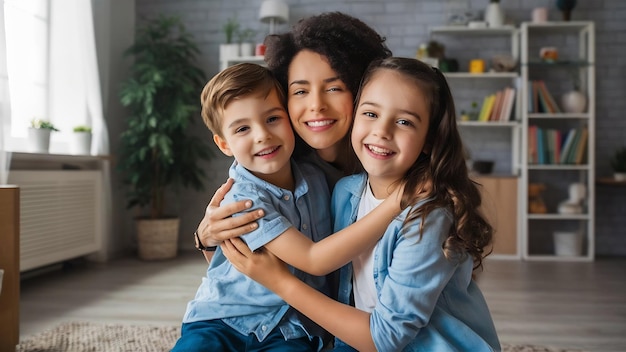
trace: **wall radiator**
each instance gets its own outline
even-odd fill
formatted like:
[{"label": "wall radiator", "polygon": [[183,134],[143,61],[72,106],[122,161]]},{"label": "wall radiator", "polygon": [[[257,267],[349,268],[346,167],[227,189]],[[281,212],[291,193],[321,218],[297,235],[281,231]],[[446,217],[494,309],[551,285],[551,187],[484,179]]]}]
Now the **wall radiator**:
[{"label": "wall radiator", "polygon": [[12,170],[9,174],[9,183],[18,185],[20,189],[20,272],[29,270],[96,252],[102,248],[102,184],[100,172],[91,170],[33,171]]}]

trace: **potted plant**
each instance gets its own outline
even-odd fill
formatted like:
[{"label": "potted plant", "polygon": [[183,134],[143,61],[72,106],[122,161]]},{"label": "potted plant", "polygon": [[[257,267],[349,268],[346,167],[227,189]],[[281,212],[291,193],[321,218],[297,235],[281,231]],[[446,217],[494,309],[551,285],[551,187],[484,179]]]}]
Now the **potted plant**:
[{"label": "potted plant", "polygon": [[220,60],[222,61],[241,56],[240,55],[240,48],[239,44],[233,41],[239,30],[240,25],[236,17],[228,18],[222,28],[224,32],[226,42],[224,44],[220,44]]},{"label": "potted plant", "polygon": [[626,145],[616,150],[611,159],[610,160],[610,164],[614,172],[614,177],[616,181],[626,181]]},{"label": "potted plant", "polygon": [[241,56],[254,56],[255,51],[255,47],[254,38],[257,32],[249,28],[237,32],[240,49],[239,50]]},{"label": "potted plant", "polygon": [[73,128],[73,132],[71,136],[70,143],[70,153],[77,155],[89,155],[91,152],[92,130],[91,127],[84,125],[78,125]]},{"label": "potted plant", "polygon": [[200,52],[192,37],[178,18],[161,16],[138,28],[134,44],[125,51],[124,56],[135,58],[130,70],[130,77],[123,83],[120,94],[121,104],[129,108],[129,113],[126,130],[122,132],[118,169],[123,174],[123,182],[127,187],[128,208],[137,207],[144,211],[136,218],[139,257],[146,260],[172,258],[177,254],[178,226],[178,217],[165,215],[166,192],[171,195],[174,187],[189,187],[201,191],[206,174],[200,166],[200,161],[209,159],[212,153],[206,141],[188,133],[196,115],[199,95],[205,80],[205,72],[195,64],[195,58]]},{"label": "potted plant", "polygon": [[28,130],[29,151],[36,153],[48,153],[49,149],[50,139],[50,133],[54,131],[60,131],[49,121],[37,118],[31,119],[30,126]]}]

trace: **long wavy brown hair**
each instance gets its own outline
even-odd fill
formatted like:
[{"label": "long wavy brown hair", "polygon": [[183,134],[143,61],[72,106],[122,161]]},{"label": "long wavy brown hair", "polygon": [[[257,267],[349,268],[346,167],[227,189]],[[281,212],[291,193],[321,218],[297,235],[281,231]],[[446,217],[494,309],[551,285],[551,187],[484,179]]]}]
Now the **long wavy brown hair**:
[{"label": "long wavy brown hair", "polygon": [[[460,260],[470,254],[474,262],[474,269],[482,268],[483,258],[490,253],[485,251],[492,241],[493,229],[480,211],[481,197],[477,183],[470,179],[465,161],[463,144],[457,128],[455,108],[451,92],[444,76],[440,71],[416,59],[392,57],[373,62],[365,73],[361,87],[367,84],[375,72],[383,69],[396,71],[413,80],[424,93],[430,104],[430,122],[423,153],[409,169],[404,177],[405,186],[402,198],[402,208],[410,205],[411,209],[405,223],[421,218],[423,221],[433,209],[443,207],[450,209],[454,216],[454,223],[442,247],[447,258]],[[416,203],[426,199],[430,200],[417,207]],[[424,228],[420,228],[420,239]]]}]

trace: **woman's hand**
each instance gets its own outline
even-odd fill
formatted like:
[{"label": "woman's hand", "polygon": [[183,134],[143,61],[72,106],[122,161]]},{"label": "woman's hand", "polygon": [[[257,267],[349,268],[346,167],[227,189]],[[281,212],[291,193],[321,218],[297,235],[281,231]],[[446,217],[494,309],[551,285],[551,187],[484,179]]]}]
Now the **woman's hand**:
[{"label": "woman's hand", "polygon": [[201,241],[204,246],[217,246],[223,241],[227,239],[240,236],[256,229],[258,225],[255,221],[264,215],[262,210],[250,211],[241,215],[242,216],[232,217],[233,214],[245,211],[252,206],[252,202],[248,200],[244,200],[222,206],[220,204],[226,194],[232,187],[234,180],[229,178],[226,183],[219,187],[212,198],[206,209],[204,218],[201,221],[197,230]]},{"label": "woman's hand", "polygon": [[220,246],[224,254],[231,263],[236,269],[274,292],[279,289],[281,282],[285,282],[287,277],[291,275],[286,264],[276,256],[262,247],[258,251],[252,252],[244,241],[239,238],[224,240]]}]

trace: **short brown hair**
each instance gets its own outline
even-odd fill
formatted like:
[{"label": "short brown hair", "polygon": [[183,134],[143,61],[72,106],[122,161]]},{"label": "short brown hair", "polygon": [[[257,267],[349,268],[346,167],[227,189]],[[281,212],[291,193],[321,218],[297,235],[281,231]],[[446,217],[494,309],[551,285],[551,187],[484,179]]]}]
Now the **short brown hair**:
[{"label": "short brown hair", "polygon": [[221,125],[224,109],[235,99],[255,93],[260,93],[267,97],[274,90],[275,90],[282,105],[286,108],[286,98],[285,94],[277,80],[271,71],[265,67],[256,64],[248,63],[241,63],[236,65],[228,67],[217,74],[205,85],[200,98],[202,108],[201,113],[204,122],[209,129],[215,134],[223,137],[221,130]]}]

